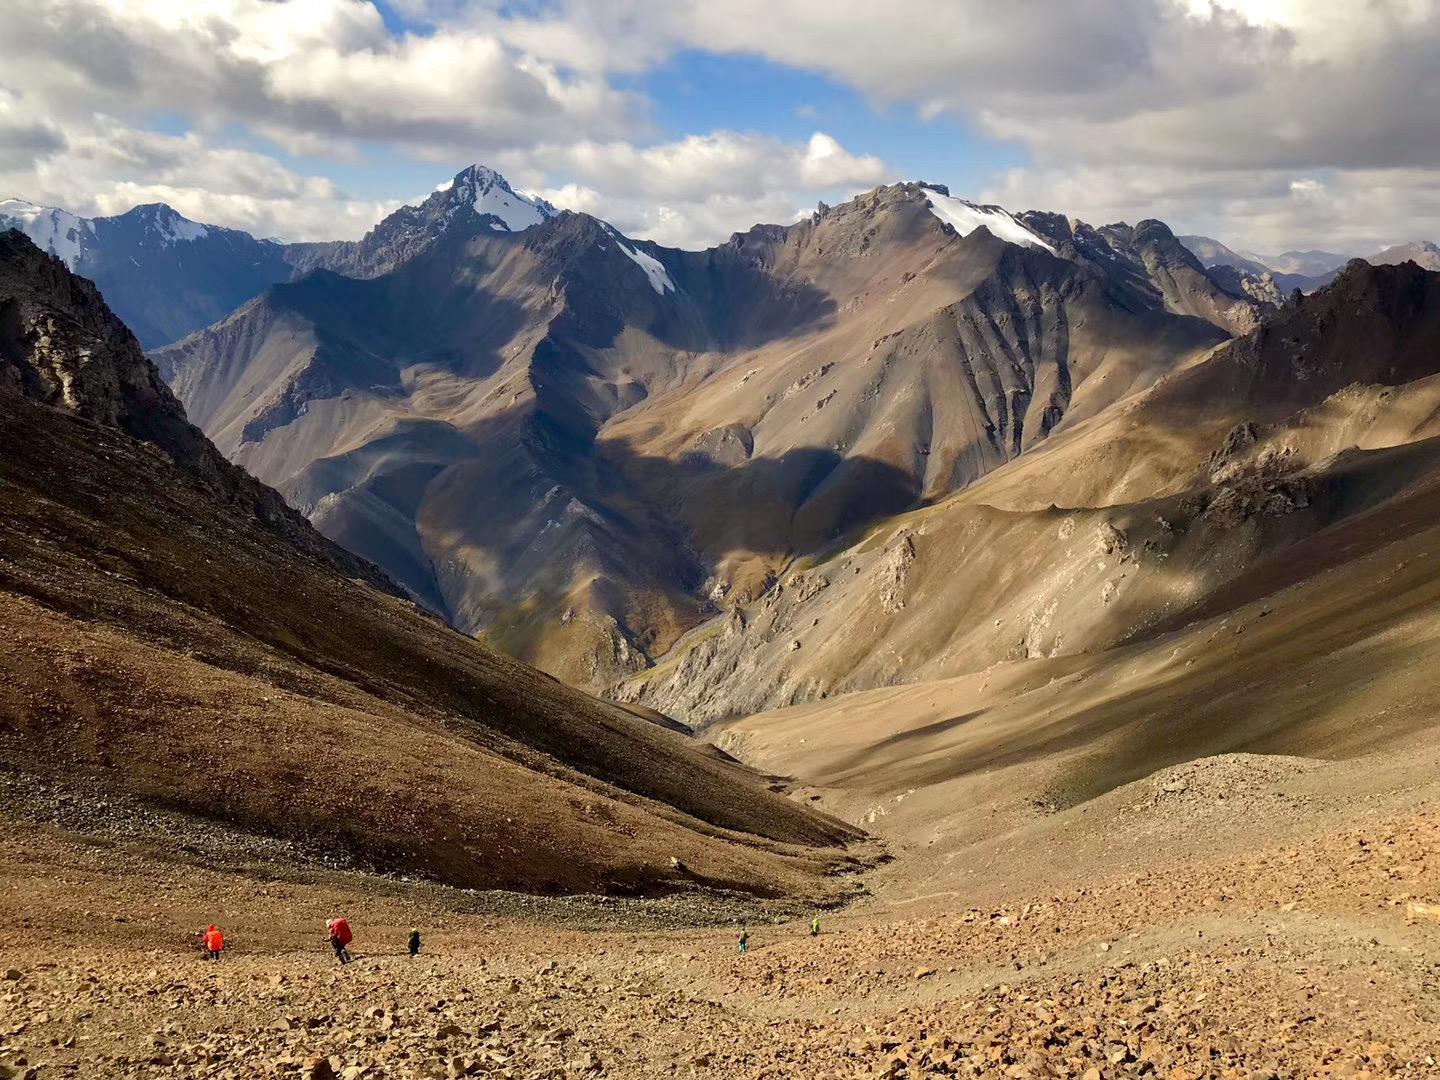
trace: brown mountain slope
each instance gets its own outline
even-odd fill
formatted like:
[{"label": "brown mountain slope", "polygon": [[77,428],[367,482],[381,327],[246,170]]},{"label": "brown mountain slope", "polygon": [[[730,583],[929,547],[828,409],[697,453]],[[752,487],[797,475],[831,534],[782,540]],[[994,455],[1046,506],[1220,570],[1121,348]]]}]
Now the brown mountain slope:
[{"label": "brown mountain slope", "polygon": [[134,342],[67,337],[67,328],[109,319],[93,290],[58,277],[37,323],[25,322],[31,302],[15,303],[11,275],[0,275],[0,309],[7,317],[1,371],[31,371],[0,390],[0,618],[9,646],[0,657],[0,756],[6,766],[96,791],[114,790],[196,815],[332,849],[366,865],[467,885],[565,891],[664,888],[677,883],[669,858],[682,859],[695,879],[759,892],[826,891],[816,878],[839,858],[829,847],[855,834],[765,789],[753,775],[678,735],[580,693],[460,636],[409,604],[337,573],[248,505],[217,498],[211,475],[152,443],[17,392],[44,386],[19,344],[44,343],[44,355],[79,359],[90,383],[124,381]]},{"label": "brown mountain slope", "polygon": [[1440,423],[1440,276],[1415,268],[1354,265],[1331,285],[1251,335],[1160,381],[1153,389],[1064,432],[944,502],[885,521],[815,560],[796,562],[768,594],[692,632],[659,665],[618,686],[617,695],[697,723],[877,686],[977,672],[996,662],[1091,653],[1152,636],[1216,607],[1255,599],[1269,567],[1291,565],[1299,546],[1440,475]]},{"label": "brown mountain slope", "polygon": [[[634,242],[586,215],[564,214],[520,233],[453,232],[393,272],[363,283],[323,273],[275,289],[225,322],[156,356],[168,379],[221,449],[281,490],[329,535],[376,561],[452,623],[575,683],[601,684],[644,667],[724,599],[758,596],[780,567],[878,519],[943,497],[1208,350],[1226,334],[1149,277],[1174,238],[1156,222],[1114,247],[1102,236],[1054,255],[1041,235],[999,209],[961,205],[938,187],[906,184],[879,189],[789,227],[760,226],[708,252],[676,252]],[[983,226],[959,231],[935,207],[988,220],[1010,243]],[[1250,301],[1223,297],[1206,310],[1245,308]]]},{"label": "brown mountain slope", "polygon": [[[1230,815],[1258,814],[1251,832],[1287,827],[1309,804],[1270,792],[1275,777],[1321,758],[1355,763],[1331,772],[1328,788],[1341,798],[1379,769],[1399,785],[1429,782],[1440,691],[1432,672],[1440,661],[1440,478],[1432,477],[1316,533],[1236,581],[1234,591],[1189,614],[1166,632],[1101,652],[995,663],[970,674],[877,689],[731,721],[712,733],[721,744],[761,767],[786,772],[824,794],[825,808],[858,821],[883,821],[886,838],[924,853],[925,866],[906,888],[945,884],[951,860],[978,861],[974,844],[1013,851],[1050,829],[1049,814],[1076,805],[1113,825],[1112,839],[1084,856],[1101,865],[1165,827],[1165,818],[1211,801],[1217,832],[1231,829]],[[1194,772],[1161,773],[1143,787],[1090,802],[1120,786],[1183,763],[1233,753],[1285,757],[1197,763]]]}]

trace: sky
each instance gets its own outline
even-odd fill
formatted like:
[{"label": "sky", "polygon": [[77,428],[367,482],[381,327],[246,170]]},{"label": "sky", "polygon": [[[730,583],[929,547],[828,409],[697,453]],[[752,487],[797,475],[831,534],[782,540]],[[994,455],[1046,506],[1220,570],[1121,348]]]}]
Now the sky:
[{"label": "sky", "polygon": [[628,234],[679,247],[706,247],[758,222],[789,222],[811,207],[904,178],[947,183],[955,194],[1011,208],[1056,210],[1095,224],[1151,217],[1262,254],[1313,247],[1361,255],[1400,241],[1440,237],[1440,0],[772,0],[0,0],[0,193],[95,216],[163,200],[193,219],[291,240],[356,238],[397,205],[418,200],[473,161],[499,169],[516,187],[607,219]]}]

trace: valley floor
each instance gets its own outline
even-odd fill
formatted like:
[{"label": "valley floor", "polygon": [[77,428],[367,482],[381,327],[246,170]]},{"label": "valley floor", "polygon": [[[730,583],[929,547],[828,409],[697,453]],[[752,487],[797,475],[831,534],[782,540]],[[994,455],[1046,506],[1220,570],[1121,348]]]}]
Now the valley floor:
[{"label": "valley floor", "polygon": [[[1440,784],[1424,746],[1399,754],[1328,765],[1238,755],[1186,765],[1071,809],[993,829],[990,838],[946,853],[943,876],[920,843],[895,835],[896,860],[873,875],[874,895],[842,912],[822,913],[822,935],[808,936],[809,911],[702,895],[664,900],[538,900],[373,877],[198,831],[187,842],[153,823],[115,828],[43,805],[34,792],[9,800],[0,846],[0,1076],[667,1077],[1274,1077],[1440,1077],[1440,916]],[[343,912],[357,929],[356,964],[340,970],[322,941],[325,919]],[[228,932],[227,959],[207,965],[193,949],[196,931],[214,919]],[[411,925],[426,938],[418,960],[402,954]],[[750,927],[750,951],[738,955],[733,934],[742,921]]]}]

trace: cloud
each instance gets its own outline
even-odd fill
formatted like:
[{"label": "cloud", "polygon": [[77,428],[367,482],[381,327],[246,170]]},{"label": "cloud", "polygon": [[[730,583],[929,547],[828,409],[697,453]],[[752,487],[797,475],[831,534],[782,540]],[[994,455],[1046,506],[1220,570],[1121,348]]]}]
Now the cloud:
[{"label": "cloud", "polygon": [[1144,165],[1099,165],[1074,168],[1010,170],[981,196],[1014,208],[1058,209],[1096,224],[1147,217],[1161,218],[1178,232],[1212,235],[1233,247],[1268,252],[1314,247],[1362,256],[1403,241],[1440,235],[1440,168],[1333,170],[1302,174],[1283,169],[1206,171]]},{"label": "cloud", "polygon": [[[299,158],[362,160],[376,147],[449,169],[476,159],[500,167],[515,179],[670,243],[703,245],[762,219],[789,218],[797,205],[872,185],[888,174],[876,157],[853,154],[821,132],[799,145],[768,136],[720,131],[646,144],[648,103],[634,92],[613,86],[580,26],[561,21],[525,27],[488,17],[455,18],[459,5],[410,4],[408,13],[436,20],[424,31],[393,34],[373,4],[349,0],[47,0],[9,12],[0,51],[0,71],[26,88],[31,112],[51,119],[21,123],[13,101],[0,100],[0,176],[22,195],[82,212],[114,212],[137,200],[162,200],[206,221],[297,238],[352,237],[374,223],[382,205],[348,198],[327,181],[304,176],[255,148],[256,137]],[[155,114],[179,116],[191,131],[178,137],[144,130]]]},{"label": "cloud", "polygon": [[[760,55],[778,63],[822,73],[859,90],[877,104],[909,106],[924,118],[959,117],[993,138],[1021,145],[1034,163],[1023,186],[1040,204],[1072,211],[1104,199],[1070,181],[1078,174],[1120,184],[1116,191],[1154,196],[1155,202],[1109,203],[1119,217],[1154,215],[1173,207],[1188,217],[1276,228],[1288,223],[1312,236],[1329,225],[1351,236],[1379,236],[1414,211],[1409,229],[1440,233],[1425,184],[1440,154],[1440,0],[1075,0],[1060,5],[1045,0],[953,0],[944,4],[885,6],[862,0],[582,0],[560,0],[529,19],[502,18],[492,3],[470,7],[472,22],[541,56],[556,57],[583,40],[576,62],[589,71],[633,71],[688,49]],[[1368,223],[1328,223],[1289,185],[1324,171],[1330,195],[1358,213],[1374,215]],[[1379,179],[1385,204],[1368,206],[1350,196]]]},{"label": "cloud", "polygon": [[[760,222],[788,222],[794,218],[795,207],[823,197],[841,198],[888,180],[891,172],[878,157],[853,155],[831,136],[817,131],[801,146],[768,137],[731,132],[718,132],[648,147],[621,142],[545,146],[501,160],[512,179],[536,184],[543,195],[558,205],[603,216],[631,235],[678,247],[704,247]],[[567,183],[548,187],[542,178],[558,174],[571,178]]]},{"label": "cloud", "polygon": [[48,0],[7,11],[3,55],[7,80],[25,86],[57,113],[81,117],[99,108],[138,117],[157,111],[180,111],[202,128],[243,122],[283,139],[381,141],[449,159],[463,152],[492,152],[546,138],[631,136],[644,130],[644,102],[598,77],[567,73],[552,63],[522,54],[492,35],[462,29],[393,36],[372,4],[345,0]]},{"label": "cloud", "polygon": [[1042,161],[1138,161],[1217,168],[1274,166],[1387,167],[1440,164],[1440,81],[1432,78],[1440,59],[1440,0],[1073,0],[1059,5],[1046,0],[965,0],[893,8],[857,0],[565,0],[538,18],[501,18],[491,5],[482,5],[475,23],[552,60],[569,55],[586,68],[627,71],[687,49],[762,55],[775,62],[827,74],[884,105],[909,104],[925,117],[950,115],[978,121],[994,137],[1021,141]]},{"label": "cloud", "polygon": [[64,134],[28,107],[24,98],[18,93],[0,86],[0,171],[26,167],[31,163],[54,155],[66,147]]},{"label": "cloud", "polygon": [[582,181],[618,194],[633,194],[675,199],[692,199],[718,192],[751,198],[782,187],[832,187],[838,185],[872,185],[885,179],[887,169],[877,157],[851,155],[831,136],[816,131],[802,147],[761,135],[722,131],[642,148],[626,142],[597,143],[593,142],[541,146],[513,156],[514,162],[567,172]]},{"label": "cloud", "polygon": [[474,22],[538,55],[574,63],[588,70],[635,71],[684,49],[757,54],[790,66],[824,73],[853,86],[881,104],[912,103],[931,116],[1014,102],[1047,101],[1070,115],[1104,116],[1127,112],[1138,99],[1161,106],[1253,82],[1290,44],[1283,27],[1254,25],[1232,11],[1188,9],[1171,0],[1017,0],[1004,4],[978,0],[892,7],[865,0],[661,0],[564,0],[532,18],[502,17],[494,4],[476,5]]},{"label": "cloud", "polygon": [[118,214],[144,202],[166,202],[193,220],[239,228],[261,236],[279,235],[289,240],[357,237],[400,203],[351,199],[329,179],[295,173],[264,153],[211,145],[198,133],[173,136],[133,128],[101,114],[71,127],[62,146],[44,155],[21,156],[12,161],[0,152],[0,191],[18,194],[43,204],[60,206],[85,216]]},{"label": "cloud", "polygon": [[[757,56],[850,85],[878,106],[908,108],[921,117],[948,118],[1021,149],[1030,163],[990,185],[1008,203],[1113,217],[1162,216],[1234,235],[1246,227],[1272,238],[1288,227],[1310,242],[1330,231],[1356,245],[1381,236],[1440,234],[1431,186],[1440,155],[1440,0],[1009,0],[886,6],[867,0],[598,0],[394,0],[412,28],[396,34],[367,0],[44,0],[7,9],[0,62],[0,177],[18,193],[87,205],[168,190],[228,224],[263,222],[294,235],[316,235],[328,211],[334,235],[354,235],[369,204],[307,182],[329,161],[387,155],[449,168],[475,159],[499,166],[517,181],[667,243],[706,244],[759,220],[788,220],[799,207],[893,178],[882,161],[820,133],[800,144],[757,133],[710,131],[657,142],[648,102],[631,78],[690,50]],[[175,119],[199,141],[194,146],[143,140],[156,115]],[[267,145],[315,163],[297,167],[259,152]]]}]

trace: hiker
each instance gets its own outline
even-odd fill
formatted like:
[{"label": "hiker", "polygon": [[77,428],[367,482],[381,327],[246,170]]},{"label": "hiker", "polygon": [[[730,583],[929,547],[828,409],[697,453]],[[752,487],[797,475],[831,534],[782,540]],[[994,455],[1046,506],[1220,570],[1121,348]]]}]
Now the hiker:
[{"label": "hiker", "polygon": [[818,915],[817,915],[812,918],[810,925],[810,936],[817,937],[820,932],[820,921]]},{"label": "hiker", "polygon": [[408,942],[408,950],[411,957],[417,956],[421,948],[421,937],[418,929],[412,928],[409,935]]},{"label": "hiker", "polygon": [[748,930],[743,928],[737,935],[738,952],[744,955],[748,950]]},{"label": "hiker", "polygon": [[208,960],[219,960],[224,946],[223,934],[214,924],[210,924],[202,938],[202,942],[204,953],[204,958]]},{"label": "hiker", "polygon": [[348,964],[352,958],[348,951],[347,945],[354,939],[347,920],[343,918],[333,918],[327,924],[328,938],[337,958],[342,966]]}]

